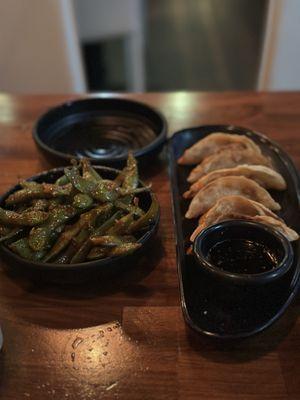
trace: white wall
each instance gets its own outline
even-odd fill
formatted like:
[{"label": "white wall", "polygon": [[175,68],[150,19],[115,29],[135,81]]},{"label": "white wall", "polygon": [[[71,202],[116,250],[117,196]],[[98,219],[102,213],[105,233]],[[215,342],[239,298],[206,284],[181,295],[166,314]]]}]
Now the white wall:
[{"label": "white wall", "polygon": [[143,0],[74,0],[74,6],[80,40],[84,43],[93,42],[98,42],[115,37],[123,38],[125,46],[124,49],[127,79],[127,91],[144,91],[145,87],[144,47],[143,28]]},{"label": "white wall", "polygon": [[140,0],[74,0],[74,5],[78,23],[79,38],[83,41],[89,41],[103,39],[122,35],[136,31],[140,32],[141,28],[141,9]]},{"label": "white wall", "polygon": [[79,45],[73,13],[73,3],[69,0],[0,0],[0,91],[5,91],[21,93],[37,93],[46,92],[50,93],[61,92],[81,92],[85,90],[85,84]]},{"label": "white wall", "polygon": [[300,0],[269,0],[269,6],[265,37],[260,71],[258,85],[258,89],[263,90],[300,90]]}]

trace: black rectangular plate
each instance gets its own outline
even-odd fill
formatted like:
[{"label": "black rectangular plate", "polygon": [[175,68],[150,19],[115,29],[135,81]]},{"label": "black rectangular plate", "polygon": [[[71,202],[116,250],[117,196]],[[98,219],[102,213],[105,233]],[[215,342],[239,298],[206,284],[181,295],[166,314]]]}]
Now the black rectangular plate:
[{"label": "black rectangular plate", "polygon": [[246,135],[259,145],[263,153],[271,158],[276,168],[283,176],[287,183],[287,190],[282,192],[270,191],[272,197],[281,204],[282,209],[279,214],[289,226],[299,232],[300,228],[299,203],[300,199],[300,180],[296,169],[292,161],[277,144],[262,135],[244,128],[224,125],[211,125],[188,129],[176,132],[169,142],[169,171],[172,188],[173,212],[176,229],[177,261],[181,295],[181,302],[184,316],[187,323],[198,332],[217,338],[240,338],[249,336],[261,331],[269,326],[283,314],[297,293],[300,281],[300,240],[293,243],[294,255],[294,262],[292,267],[282,279],[274,283],[258,287],[251,288],[226,286],[213,280],[200,266],[193,255],[187,255],[186,251],[190,244],[189,238],[196,226],[196,220],[186,220],[184,216],[190,201],[183,199],[182,195],[188,188],[187,177],[192,167],[177,165],[177,160],[189,146],[213,132],[222,132]]}]

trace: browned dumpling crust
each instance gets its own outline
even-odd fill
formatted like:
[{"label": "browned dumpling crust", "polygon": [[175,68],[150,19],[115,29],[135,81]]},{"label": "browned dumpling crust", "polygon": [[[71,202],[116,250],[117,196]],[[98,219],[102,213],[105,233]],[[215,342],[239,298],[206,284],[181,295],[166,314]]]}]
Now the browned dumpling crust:
[{"label": "browned dumpling crust", "polygon": [[273,227],[278,230],[283,234],[291,241],[298,239],[298,234],[286,225],[283,220],[266,207],[259,203],[241,196],[226,196],[219,199],[217,203],[200,218],[198,227],[195,230],[191,236],[191,241],[194,241],[195,237],[204,229],[212,225],[223,221],[235,219],[244,219],[256,221]]},{"label": "browned dumpling crust", "polygon": [[188,191],[183,194],[184,198],[190,198],[194,197],[196,193],[209,183],[219,178],[229,176],[243,176],[253,180],[259,184],[263,187],[267,189],[279,190],[280,191],[285,190],[287,186],[285,181],[281,174],[268,167],[260,165],[250,165],[246,164],[231,168],[227,168],[213,171],[202,177],[192,185]]},{"label": "browned dumpling crust", "polygon": [[271,210],[280,210],[280,206],[271,196],[268,192],[254,181],[242,176],[230,176],[217,179],[206,186],[198,192],[191,202],[188,210],[186,213],[186,218],[195,218],[203,214],[216,204],[216,202],[222,197],[230,195],[239,195],[258,202],[262,204]]},{"label": "browned dumpling crust", "polygon": [[188,182],[193,183],[205,175],[213,171],[222,169],[226,168],[230,168],[245,164],[252,165],[261,165],[269,167],[274,169],[270,160],[262,154],[255,152],[251,149],[242,149],[238,146],[232,145],[204,159],[204,161],[193,169],[190,174],[188,178]]},{"label": "browned dumpling crust", "polygon": [[178,160],[178,164],[189,165],[196,165],[190,173],[187,179],[191,184],[190,188],[183,194],[184,198],[192,200],[186,213],[186,218],[194,218],[201,216],[198,226],[191,237],[192,242],[196,235],[208,226],[225,220],[240,219],[252,220],[273,227],[284,235],[291,241],[299,239],[298,233],[286,225],[284,221],[271,211],[280,210],[280,206],[271,196],[266,189],[282,191],[286,189],[287,185],[283,176],[275,170],[270,158],[262,154],[259,146],[247,136],[221,132],[215,132],[198,141],[184,152]]},{"label": "browned dumpling crust", "polygon": [[239,145],[241,148],[254,150],[253,151],[261,154],[260,148],[249,138],[243,135],[225,133],[219,132],[215,132],[217,133],[212,133],[199,141],[185,151],[183,155],[178,159],[178,163],[188,165],[197,164],[201,162],[205,158],[230,145],[235,144]]}]

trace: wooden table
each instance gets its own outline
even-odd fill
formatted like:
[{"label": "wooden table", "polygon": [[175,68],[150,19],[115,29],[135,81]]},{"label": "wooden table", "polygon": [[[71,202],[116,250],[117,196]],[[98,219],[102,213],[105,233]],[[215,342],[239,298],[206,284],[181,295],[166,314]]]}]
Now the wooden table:
[{"label": "wooden table", "polygon": [[[181,313],[177,277],[169,182],[164,164],[157,166],[150,179],[161,203],[162,215],[158,236],[147,254],[147,260],[142,267],[108,286],[98,282],[80,287],[57,287],[52,284],[35,285],[31,282],[0,272],[0,315],[4,338],[4,346],[0,356],[0,398],[5,400],[32,399],[175,399],[273,399],[300,399],[300,337],[299,300],[292,305],[282,319],[262,334],[237,343],[215,343],[190,331],[185,325]],[[300,167],[300,93],[224,93],[214,94],[177,92],[179,93],[133,95],[127,96],[157,106],[168,119],[170,133],[185,127],[211,123],[236,124],[260,131],[279,142]],[[37,150],[31,137],[31,131],[36,118],[48,108],[75,96],[13,96],[2,94],[0,98],[0,149],[1,193],[18,180],[50,167]]]}]

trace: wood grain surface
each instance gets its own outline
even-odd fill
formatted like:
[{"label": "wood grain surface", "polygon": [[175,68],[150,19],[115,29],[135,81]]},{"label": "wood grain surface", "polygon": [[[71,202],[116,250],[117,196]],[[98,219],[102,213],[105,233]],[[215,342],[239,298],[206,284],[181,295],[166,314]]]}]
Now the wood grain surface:
[{"label": "wood grain surface", "polygon": [[[169,184],[166,168],[166,161],[162,160],[147,171],[146,181],[151,181],[161,204],[161,222],[157,237],[147,252],[142,266],[109,282],[98,281],[80,286],[60,286],[43,283],[36,284],[8,273],[2,263],[0,274],[0,321],[4,336],[4,345],[0,355],[0,398],[7,400],[30,399],[130,399],[205,399],[209,400],[296,399],[300,399],[300,301],[296,301],[279,321],[264,333],[243,341],[229,343],[215,342],[191,332],[186,326],[181,315]],[[212,123],[236,124],[262,132],[278,142],[292,157],[296,165],[300,167],[300,93],[180,93],[120,95],[143,101],[160,109],[168,120],[170,133],[186,127]],[[43,170],[51,168],[36,148],[31,137],[32,128],[38,116],[49,108],[75,96],[13,96],[0,93],[0,192],[4,192],[19,179],[28,177]]]}]

